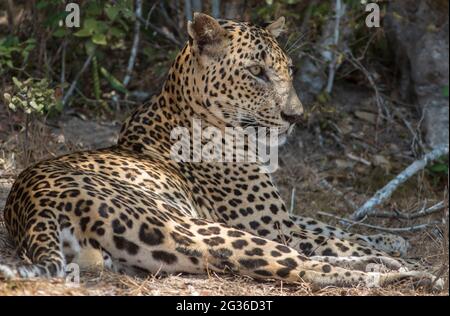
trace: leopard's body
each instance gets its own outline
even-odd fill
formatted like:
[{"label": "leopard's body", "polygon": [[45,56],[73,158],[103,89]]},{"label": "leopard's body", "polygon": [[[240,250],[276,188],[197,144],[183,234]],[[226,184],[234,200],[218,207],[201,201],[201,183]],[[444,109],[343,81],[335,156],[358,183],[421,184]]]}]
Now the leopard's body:
[{"label": "leopard's body", "polygon": [[[405,252],[406,245],[403,239],[391,236],[364,236],[351,234],[311,219],[289,216],[283,201],[268,174],[261,171],[262,166],[257,163],[217,162],[177,162],[171,158],[170,151],[174,141],[170,136],[171,130],[182,125],[192,130],[192,118],[199,118],[207,125],[222,129],[250,122],[278,128],[284,136],[301,114],[302,108],[292,85],[291,62],[274,40],[285,22],[282,18],[265,28],[226,20],[217,21],[205,15],[197,14],[188,28],[190,40],[173,64],[161,93],[136,111],[125,123],[116,146],[101,150],[75,153],[40,162],[22,172],[13,186],[5,208],[5,218],[9,234],[14,240],[20,254],[30,262],[15,267],[0,265],[0,277],[64,276],[66,264],[76,258],[83,249],[93,248],[102,252],[110,268],[128,273],[203,273],[208,269],[223,272],[228,270],[262,279],[279,279],[294,282],[304,281],[319,285],[352,286],[356,285],[379,286],[404,278],[433,281],[434,277],[426,272],[402,270],[407,262],[389,256],[388,252]],[[366,272],[370,263],[383,263],[390,272]]]}]

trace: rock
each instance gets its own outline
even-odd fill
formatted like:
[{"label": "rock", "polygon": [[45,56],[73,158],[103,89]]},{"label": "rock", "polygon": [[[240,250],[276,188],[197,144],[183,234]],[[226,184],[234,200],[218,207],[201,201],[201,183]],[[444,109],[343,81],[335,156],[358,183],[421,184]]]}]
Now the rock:
[{"label": "rock", "polygon": [[445,0],[406,0],[402,1],[393,1],[389,3],[385,20],[385,29],[389,39],[395,48],[396,59],[401,73],[401,97],[407,101],[415,101],[424,113],[427,143],[432,147],[448,142],[449,132],[449,99],[443,92],[449,81],[449,45],[448,12],[449,2]]}]

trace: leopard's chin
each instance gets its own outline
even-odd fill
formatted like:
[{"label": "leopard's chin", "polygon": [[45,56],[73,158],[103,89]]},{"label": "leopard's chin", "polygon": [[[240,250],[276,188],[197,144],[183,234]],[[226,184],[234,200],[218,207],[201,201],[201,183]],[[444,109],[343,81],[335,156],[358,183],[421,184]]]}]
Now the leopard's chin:
[{"label": "leopard's chin", "polygon": [[292,133],[294,129],[295,124],[291,124],[285,131],[281,132],[278,136],[278,145],[276,146],[282,146],[286,143],[288,138]]}]

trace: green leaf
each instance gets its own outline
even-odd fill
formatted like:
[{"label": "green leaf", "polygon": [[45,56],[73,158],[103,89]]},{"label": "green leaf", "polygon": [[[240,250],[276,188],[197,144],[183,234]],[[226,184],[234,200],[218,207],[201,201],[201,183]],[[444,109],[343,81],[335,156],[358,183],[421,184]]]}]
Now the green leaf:
[{"label": "green leaf", "polygon": [[448,165],[444,163],[438,163],[431,166],[430,169],[432,172],[441,173],[447,173],[448,171]]},{"label": "green leaf", "polygon": [[46,8],[50,3],[50,1],[45,0],[41,0],[37,2],[36,7],[38,10]]},{"label": "green leaf", "polygon": [[443,96],[447,98],[449,97],[449,87],[448,85],[444,87],[443,90]]},{"label": "green leaf", "polygon": [[120,29],[116,27],[111,27],[109,30],[109,34],[112,36],[117,38],[120,39],[124,38],[125,34],[125,32],[124,32]]},{"label": "green leaf", "polygon": [[22,89],[23,85],[16,77],[12,77],[13,82],[16,86],[17,88]]},{"label": "green leaf", "polygon": [[128,94],[129,92],[123,84],[116,78],[111,74],[103,67],[101,67],[100,70],[101,73],[107,80],[112,87],[113,88],[118,91],[125,94]]},{"label": "green leaf", "polygon": [[73,35],[79,37],[90,37],[92,35],[89,29],[85,28],[82,28],[82,29],[74,33]]},{"label": "green leaf", "polygon": [[87,41],[85,44],[86,53],[89,55],[93,54],[95,50],[96,46],[92,41]]},{"label": "green leaf", "polygon": [[118,6],[112,6],[110,5],[105,8],[105,12],[108,17],[111,21],[114,21],[120,12],[120,8],[116,7]]},{"label": "green leaf", "polygon": [[58,29],[54,31],[52,35],[57,38],[61,38],[66,36],[69,33],[67,29],[65,28],[58,28]]},{"label": "green leaf", "polygon": [[107,40],[105,35],[103,34],[94,34],[92,38],[92,42],[95,44],[100,45],[107,45]]},{"label": "green leaf", "polygon": [[93,1],[91,0],[87,5],[86,9],[85,10],[88,16],[98,16],[102,14],[102,4],[101,4],[97,1]]}]

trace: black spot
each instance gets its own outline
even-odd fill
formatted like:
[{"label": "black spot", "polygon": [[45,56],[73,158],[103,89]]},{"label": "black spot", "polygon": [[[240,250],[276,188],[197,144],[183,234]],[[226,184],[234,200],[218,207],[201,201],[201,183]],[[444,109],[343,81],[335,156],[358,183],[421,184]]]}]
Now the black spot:
[{"label": "black spot", "polygon": [[266,277],[271,277],[272,275],[273,274],[269,271],[265,270],[255,270],[254,273],[258,275],[260,275]]},{"label": "black spot", "polygon": [[232,255],[232,251],[228,249],[224,248],[220,248],[218,249],[210,249],[209,252],[214,258],[224,260],[222,259],[227,259]]},{"label": "black spot", "polygon": [[186,246],[188,246],[194,243],[195,242],[191,239],[178,233],[174,231],[170,233],[170,235],[174,241],[178,244]]},{"label": "black spot", "polygon": [[232,244],[233,248],[238,249],[242,249],[249,244],[248,243],[246,240],[239,239],[241,240],[239,240],[233,241]]},{"label": "black spot", "polygon": [[114,235],[113,238],[114,243],[118,250],[125,250],[128,254],[132,255],[136,255],[137,254],[139,250],[139,246],[132,242],[128,240],[123,237]]},{"label": "black spot", "polygon": [[168,252],[159,250],[154,250],[156,251],[152,251],[152,255],[155,260],[161,261],[167,264],[172,264],[178,261],[176,255],[173,254]]},{"label": "black spot", "polygon": [[149,226],[145,223],[143,223],[140,228],[139,235],[139,239],[146,244],[149,245],[153,246],[162,244],[164,240],[164,236],[162,232],[157,228],[149,228]]},{"label": "black spot", "polygon": [[275,248],[283,253],[290,253],[291,251],[291,249],[286,246],[282,245],[278,245],[276,246],[275,247]]},{"label": "black spot", "polygon": [[235,230],[229,230],[227,233],[228,236],[233,237],[241,237],[245,235],[245,233]]},{"label": "black spot", "polygon": [[125,232],[126,228],[125,226],[121,224],[121,222],[117,219],[116,219],[112,221],[112,224],[113,232],[117,234],[123,234]]},{"label": "black spot", "polygon": [[273,204],[270,205],[270,210],[273,214],[277,214],[279,210],[277,206]]},{"label": "black spot", "polygon": [[287,268],[281,268],[276,271],[276,273],[279,277],[283,278],[287,277],[292,270],[293,269]]},{"label": "black spot", "polygon": [[282,260],[278,260],[277,263],[279,263],[279,264],[292,269],[295,269],[298,265],[295,261],[294,259],[290,258],[286,258]]},{"label": "black spot", "polygon": [[263,250],[259,248],[254,248],[251,250],[246,250],[245,253],[246,255],[251,256],[263,256]]},{"label": "black spot", "polygon": [[268,263],[266,260],[262,259],[240,259],[239,262],[242,266],[248,269],[255,269],[268,265]]},{"label": "black spot", "polygon": [[322,271],[325,273],[329,273],[331,270],[331,266],[327,264],[326,264],[322,266]]},{"label": "black spot", "polygon": [[220,245],[226,242],[225,241],[222,237],[211,237],[213,238],[205,239],[204,238],[204,242],[208,245],[213,247],[216,246]]},{"label": "black spot", "polygon": [[84,217],[80,219],[80,227],[83,232],[85,232],[87,227],[87,225],[90,221],[90,217],[86,216],[88,217]]},{"label": "black spot", "polygon": [[268,242],[265,240],[260,238],[254,237],[250,239],[252,240],[250,241],[252,241],[256,244],[262,246],[260,245],[264,245]]},{"label": "black spot", "polygon": [[337,254],[330,249],[331,248],[326,248],[322,253],[323,256],[330,256],[337,257]]}]

